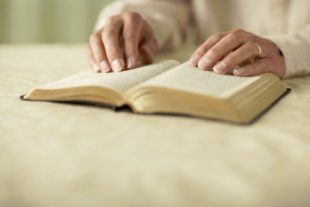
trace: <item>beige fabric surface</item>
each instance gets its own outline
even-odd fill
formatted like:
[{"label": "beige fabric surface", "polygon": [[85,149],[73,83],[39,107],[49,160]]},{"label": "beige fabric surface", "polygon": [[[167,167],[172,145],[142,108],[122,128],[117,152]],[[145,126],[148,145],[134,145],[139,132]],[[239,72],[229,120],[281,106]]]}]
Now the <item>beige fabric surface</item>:
[{"label": "beige fabric surface", "polygon": [[[137,115],[125,111],[115,112],[109,108],[38,102],[23,102],[17,97],[32,88],[67,76],[87,68],[83,46],[44,45],[38,46],[28,46],[0,46],[0,206],[15,207],[93,206],[121,207],[126,206],[164,206],[261,207],[284,207],[288,206],[301,207],[310,206],[310,128],[310,77],[290,79],[285,81],[292,89],[291,93],[253,124],[246,126],[189,117],[154,115]],[[162,58],[173,57],[184,59],[191,49],[181,49],[179,53],[163,56]]]}]

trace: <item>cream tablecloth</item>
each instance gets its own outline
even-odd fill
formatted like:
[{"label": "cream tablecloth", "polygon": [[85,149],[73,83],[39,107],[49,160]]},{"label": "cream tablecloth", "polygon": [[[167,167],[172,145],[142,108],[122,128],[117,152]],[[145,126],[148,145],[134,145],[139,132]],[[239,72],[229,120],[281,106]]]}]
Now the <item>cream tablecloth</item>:
[{"label": "cream tablecloth", "polygon": [[[292,79],[285,81],[292,90],[290,94],[252,125],[246,126],[186,117],[155,115],[136,115],[125,111],[115,112],[107,108],[36,102],[21,102],[18,97],[32,88],[67,76],[87,68],[83,46],[42,45],[40,46],[0,46],[0,206],[11,207],[53,207],[57,206],[80,207],[97,207],[102,206],[117,207],[130,206],[134,207],[147,206],[171,207],[175,206],[250,207],[284,207],[288,206],[301,207],[310,207],[310,77]],[[183,49],[176,53],[161,57],[172,57],[182,59],[189,53],[189,49]]]}]

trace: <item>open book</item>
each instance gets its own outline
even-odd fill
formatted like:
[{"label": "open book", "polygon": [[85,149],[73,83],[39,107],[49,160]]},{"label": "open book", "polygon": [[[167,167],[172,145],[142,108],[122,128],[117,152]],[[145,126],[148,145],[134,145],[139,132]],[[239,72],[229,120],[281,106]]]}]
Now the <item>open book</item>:
[{"label": "open book", "polygon": [[181,114],[202,117],[224,120],[240,123],[246,123],[250,122],[266,109],[287,91],[287,89],[279,78],[272,74],[265,74],[253,77],[237,77],[230,75],[219,75],[213,72],[203,71],[197,68],[193,67],[188,63],[180,64],[176,61],[172,60],[168,60],[162,62],[118,73],[94,73],[90,71],[85,71],[56,82],[34,89],[22,98],[26,100],[49,101],[69,101],[86,102],[109,105],[119,107],[127,105],[135,112],[140,113],[158,113]]}]

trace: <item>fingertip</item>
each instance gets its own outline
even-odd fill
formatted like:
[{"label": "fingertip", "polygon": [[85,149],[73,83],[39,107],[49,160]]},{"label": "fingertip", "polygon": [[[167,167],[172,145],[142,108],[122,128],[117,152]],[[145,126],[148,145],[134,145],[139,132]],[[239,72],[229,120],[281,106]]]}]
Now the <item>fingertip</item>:
[{"label": "fingertip", "polygon": [[115,59],[114,61],[113,59],[111,66],[112,64],[112,68],[114,72],[120,72],[125,69],[125,65],[123,60],[119,59]]},{"label": "fingertip", "polygon": [[204,58],[199,60],[198,64],[197,64],[200,69],[205,70],[209,70],[212,63],[207,57]]},{"label": "fingertip", "polygon": [[246,75],[246,69],[244,68],[239,68],[234,70],[233,71],[233,75],[238,76],[240,76],[241,77]]},{"label": "fingertip", "polygon": [[127,58],[127,69],[131,69],[135,67],[136,65],[136,59],[134,57],[131,57]]},{"label": "fingertip", "polygon": [[227,71],[227,64],[226,66],[225,62],[222,61],[218,63],[213,67],[213,71],[216,73],[221,74],[225,74]]},{"label": "fingertip", "polygon": [[233,75],[237,76],[241,76],[241,74],[239,70],[238,69],[234,69],[236,70],[233,70]]},{"label": "fingertip", "polygon": [[95,73],[100,73],[101,71],[100,72],[100,68],[96,63],[92,65],[92,68]]},{"label": "fingertip", "polygon": [[190,64],[195,67],[196,67],[198,63],[200,58],[197,56],[192,56],[190,59]]},{"label": "fingertip", "polygon": [[103,60],[100,64],[100,68],[102,72],[106,73],[110,71],[111,69],[108,63],[106,62],[108,61]]}]

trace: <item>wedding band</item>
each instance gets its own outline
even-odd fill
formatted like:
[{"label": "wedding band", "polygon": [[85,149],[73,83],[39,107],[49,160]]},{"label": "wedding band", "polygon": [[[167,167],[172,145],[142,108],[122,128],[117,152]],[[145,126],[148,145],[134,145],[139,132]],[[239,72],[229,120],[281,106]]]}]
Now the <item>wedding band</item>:
[{"label": "wedding band", "polygon": [[258,54],[255,56],[258,58],[262,57],[262,49],[260,45],[256,43],[254,44],[256,45],[258,50]]}]

